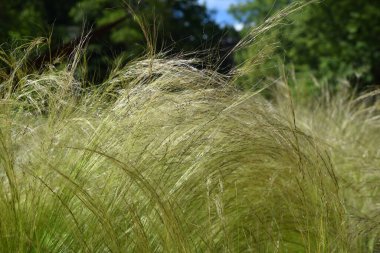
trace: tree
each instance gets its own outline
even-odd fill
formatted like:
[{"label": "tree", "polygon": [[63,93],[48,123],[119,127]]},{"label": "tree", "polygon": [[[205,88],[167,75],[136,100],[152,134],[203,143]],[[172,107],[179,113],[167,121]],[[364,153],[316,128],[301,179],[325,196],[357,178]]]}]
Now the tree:
[{"label": "tree", "polygon": [[[380,38],[377,34],[380,34],[380,1],[356,0],[326,0],[316,4],[312,4],[290,18],[291,23],[275,31],[274,39],[280,42],[281,53],[287,62],[293,63],[298,72],[312,71],[319,78],[330,80],[336,80],[343,77],[349,79],[352,84],[362,87],[369,84],[380,84]],[[263,22],[268,15],[294,1],[290,0],[279,0],[275,1],[267,0],[252,0],[232,6],[231,13],[248,27]]]},{"label": "tree", "polygon": [[[116,56],[131,59],[142,55],[146,49],[146,33],[157,50],[169,50],[173,53],[199,51],[216,47],[222,39],[223,35],[230,31],[220,28],[212,19],[210,14],[204,5],[199,4],[197,0],[132,0],[128,1],[98,0],[14,0],[10,1],[0,0],[4,2],[0,11],[0,33],[3,45],[7,42],[38,36],[48,36],[52,29],[52,47],[58,54],[62,52],[60,45],[64,44],[67,50],[69,42],[80,36],[83,30],[88,31],[90,28],[95,31],[89,44],[87,52],[91,59],[90,70],[92,74],[97,73],[97,79],[101,79],[104,75],[104,71],[111,67],[110,60]],[[144,29],[140,28],[143,23]],[[86,28],[82,29],[85,23]]]}]

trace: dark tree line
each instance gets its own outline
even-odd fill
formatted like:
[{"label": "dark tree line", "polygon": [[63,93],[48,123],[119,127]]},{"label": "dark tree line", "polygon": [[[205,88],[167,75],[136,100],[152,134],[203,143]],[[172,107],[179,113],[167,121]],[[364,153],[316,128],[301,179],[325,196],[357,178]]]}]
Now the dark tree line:
[{"label": "dark tree line", "polygon": [[[47,37],[51,34],[51,51],[40,54],[35,64],[43,64],[47,57],[70,53],[83,33],[88,34],[87,49],[87,54],[90,59],[89,70],[96,79],[100,79],[110,67],[113,59],[119,57],[129,60],[140,56],[150,50],[172,54],[195,52],[210,63],[217,62],[222,56],[238,40],[238,34],[231,28],[222,28],[212,19],[210,11],[196,0],[137,0],[129,1],[97,0],[0,0],[0,34],[2,47],[13,47],[37,36]],[[231,66],[231,59],[226,61],[222,68],[227,68]]]}]

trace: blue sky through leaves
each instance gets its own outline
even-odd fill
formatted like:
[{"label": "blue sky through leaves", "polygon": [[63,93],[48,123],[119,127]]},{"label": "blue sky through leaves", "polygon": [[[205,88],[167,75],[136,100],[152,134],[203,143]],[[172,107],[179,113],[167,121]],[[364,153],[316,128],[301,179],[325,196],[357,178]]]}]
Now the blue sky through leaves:
[{"label": "blue sky through leaves", "polygon": [[205,3],[207,7],[211,10],[215,10],[216,12],[214,16],[214,18],[219,24],[224,25],[233,25],[236,29],[240,30],[241,28],[241,24],[240,24],[228,13],[228,9],[230,5],[245,1],[246,0],[199,0],[200,3]]}]

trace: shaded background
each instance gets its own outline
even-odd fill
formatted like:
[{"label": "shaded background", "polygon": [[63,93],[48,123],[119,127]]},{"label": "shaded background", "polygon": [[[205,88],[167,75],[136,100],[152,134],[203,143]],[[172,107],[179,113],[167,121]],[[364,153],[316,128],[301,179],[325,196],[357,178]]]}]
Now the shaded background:
[{"label": "shaded background", "polygon": [[[185,54],[190,53],[205,60],[203,65],[214,65],[219,63],[240,38],[275,12],[294,2],[290,0],[137,0],[122,1],[102,0],[0,0],[0,42],[3,49],[10,50],[38,36],[51,37],[50,48],[41,49],[34,62],[36,68],[44,65],[51,57],[70,53],[83,32],[92,31],[87,46],[86,59],[88,63],[88,76],[95,82],[100,82],[112,67],[115,59],[122,59],[126,62],[148,53],[145,32],[154,46],[156,52],[165,52],[169,54]],[[325,0],[307,7],[284,20],[284,25],[266,35],[266,39],[257,42],[223,61],[219,71],[226,72],[234,66],[248,62],[266,45],[275,44],[270,57],[261,65],[261,69],[253,71],[244,87],[248,87],[260,79],[278,75],[278,62],[283,62],[301,76],[312,76],[333,86],[339,85],[339,80],[347,80],[354,87],[364,89],[380,84],[380,0]]]}]

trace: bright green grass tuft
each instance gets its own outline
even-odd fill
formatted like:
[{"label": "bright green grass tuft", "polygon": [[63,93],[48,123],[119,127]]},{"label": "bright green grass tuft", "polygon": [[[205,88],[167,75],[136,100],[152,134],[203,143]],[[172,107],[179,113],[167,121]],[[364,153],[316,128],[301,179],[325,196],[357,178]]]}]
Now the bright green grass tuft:
[{"label": "bright green grass tuft", "polygon": [[[11,71],[0,71],[0,216],[0,252],[362,252],[379,252],[380,224],[380,104],[375,98],[379,91],[356,98],[342,92],[335,95],[326,92],[318,99],[301,102],[292,99],[285,79],[279,83],[271,101],[264,99],[259,92],[235,90],[234,78],[221,75],[214,71],[194,69],[192,60],[158,58],[137,61],[113,71],[101,86],[91,87],[78,73],[79,50],[70,64],[59,69],[49,66],[46,70],[28,74],[25,58],[15,61],[13,56],[2,53],[1,58]],[[40,43],[35,41],[26,51]]]}]

